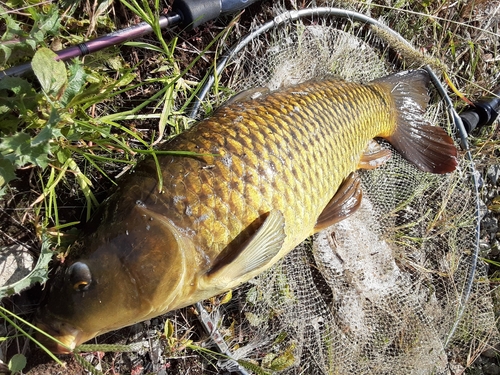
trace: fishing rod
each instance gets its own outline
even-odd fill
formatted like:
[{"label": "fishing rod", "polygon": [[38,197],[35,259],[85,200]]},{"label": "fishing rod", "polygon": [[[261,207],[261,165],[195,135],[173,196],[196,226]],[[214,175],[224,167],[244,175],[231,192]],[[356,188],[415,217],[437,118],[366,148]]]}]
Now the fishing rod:
[{"label": "fishing rod", "polygon": [[[234,13],[249,6],[258,0],[175,0],[172,6],[172,11],[163,16],[160,16],[158,21],[161,29],[181,24],[189,30],[193,29],[224,14]],[[146,22],[142,22],[136,25],[110,33],[105,35],[56,52],[57,56],[55,61],[66,61],[73,58],[86,55],[123,42],[141,37],[152,32],[153,28]],[[32,67],[31,62],[25,64],[13,67],[0,72],[0,78],[16,76],[21,76],[32,71]]]}]

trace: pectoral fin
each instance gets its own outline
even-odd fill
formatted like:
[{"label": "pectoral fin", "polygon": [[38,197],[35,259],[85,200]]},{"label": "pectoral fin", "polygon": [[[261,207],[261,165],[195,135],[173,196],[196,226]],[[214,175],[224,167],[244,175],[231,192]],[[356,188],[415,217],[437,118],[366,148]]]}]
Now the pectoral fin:
[{"label": "pectoral fin", "polygon": [[362,197],[361,182],[359,176],[353,172],[343,182],[334,196],[320,215],[314,228],[315,233],[320,231],[346,218],[356,211],[360,206]]},{"label": "pectoral fin", "polygon": [[282,248],[285,238],[284,225],[285,223],[283,214],[278,210],[272,210],[263,223],[250,239],[245,243],[241,249],[232,253],[226,255],[221,259],[216,259],[212,268],[206,276],[214,279],[230,288],[238,279],[247,274],[266,266],[272,258],[276,256]]},{"label": "pectoral fin", "polygon": [[370,141],[358,164],[358,169],[366,169],[368,170],[377,168],[386,163],[390,159],[391,155],[391,151],[387,149],[383,149],[376,141],[370,139]]}]

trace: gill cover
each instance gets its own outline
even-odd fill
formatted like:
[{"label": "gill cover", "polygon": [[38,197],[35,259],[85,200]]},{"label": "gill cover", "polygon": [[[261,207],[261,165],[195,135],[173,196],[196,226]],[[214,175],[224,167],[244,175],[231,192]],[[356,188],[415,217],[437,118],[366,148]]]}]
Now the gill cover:
[{"label": "gill cover", "polygon": [[[38,325],[72,349],[76,346],[100,334],[139,322],[160,314],[178,304],[178,298],[182,291],[188,267],[186,259],[193,257],[191,241],[187,239],[166,219],[143,204],[133,202],[117,214],[123,220],[100,227],[96,234],[90,237],[74,252],[78,254],[78,261],[68,260],[68,265],[61,267],[51,285],[48,300],[38,313]],[[60,347],[50,342],[43,336],[38,337],[56,352],[64,352]]]}]

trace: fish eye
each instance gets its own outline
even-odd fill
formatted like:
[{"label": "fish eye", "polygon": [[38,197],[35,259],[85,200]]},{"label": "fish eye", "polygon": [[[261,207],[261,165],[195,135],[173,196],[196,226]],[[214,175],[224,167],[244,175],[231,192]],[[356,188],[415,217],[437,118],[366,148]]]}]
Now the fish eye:
[{"label": "fish eye", "polygon": [[88,289],[92,281],[91,273],[88,265],[82,262],[76,262],[69,267],[67,271],[68,278],[70,283],[75,291],[84,291]]}]

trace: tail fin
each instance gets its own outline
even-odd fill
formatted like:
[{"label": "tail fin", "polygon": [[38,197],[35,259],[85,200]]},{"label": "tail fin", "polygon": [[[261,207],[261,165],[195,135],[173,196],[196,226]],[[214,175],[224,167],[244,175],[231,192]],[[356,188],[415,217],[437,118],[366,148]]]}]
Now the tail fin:
[{"label": "tail fin", "polygon": [[440,174],[452,172],[457,165],[457,150],[452,139],[442,128],[430,125],[422,116],[425,110],[429,98],[427,88],[429,81],[429,76],[425,69],[398,73],[375,80],[373,83],[391,92],[397,113],[397,123],[395,131],[391,135],[384,136],[402,156],[423,171]]}]

